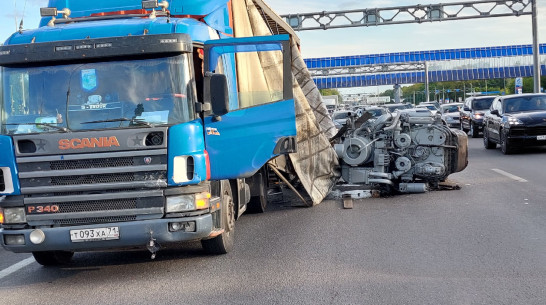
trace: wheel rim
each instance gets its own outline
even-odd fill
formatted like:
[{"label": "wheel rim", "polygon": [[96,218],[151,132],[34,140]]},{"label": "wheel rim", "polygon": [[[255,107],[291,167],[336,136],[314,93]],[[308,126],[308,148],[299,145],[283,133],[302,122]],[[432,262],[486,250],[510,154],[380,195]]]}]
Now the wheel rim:
[{"label": "wheel rim", "polygon": [[232,197],[228,194],[226,194],[226,198],[227,202],[226,206],[227,210],[226,229],[227,233],[229,233],[233,230],[235,223],[234,207],[234,203]]}]

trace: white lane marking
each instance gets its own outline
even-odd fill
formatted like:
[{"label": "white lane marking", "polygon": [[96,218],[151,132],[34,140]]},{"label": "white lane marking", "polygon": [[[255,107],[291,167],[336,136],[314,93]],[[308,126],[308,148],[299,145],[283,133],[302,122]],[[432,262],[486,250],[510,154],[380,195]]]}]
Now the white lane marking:
[{"label": "white lane marking", "polygon": [[33,257],[29,257],[5,269],[0,271],[0,279],[1,279],[11,274],[16,272],[21,269],[29,265],[35,261]]},{"label": "white lane marking", "polygon": [[499,169],[491,169],[494,171],[500,174],[517,181],[522,182],[528,182],[527,180],[504,171]]}]

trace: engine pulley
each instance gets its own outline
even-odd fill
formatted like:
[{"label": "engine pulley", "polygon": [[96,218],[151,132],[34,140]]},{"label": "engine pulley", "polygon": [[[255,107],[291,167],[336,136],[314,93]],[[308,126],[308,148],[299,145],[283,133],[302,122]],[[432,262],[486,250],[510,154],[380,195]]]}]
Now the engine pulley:
[{"label": "engine pulley", "polygon": [[348,164],[353,166],[363,164],[370,158],[373,146],[369,145],[371,141],[366,138],[358,137],[353,138],[345,138],[343,145],[344,145],[343,150],[342,157],[344,162]]},{"label": "engine pulley", "polygon": [[400,157],[396,159],[395,164],[396,168],[400,171],[404,171],[405,172],[410,170],[412,165],[410,159],[409,159],[405,157]]},{"label": "engine pulley", "polygon": [[402,148],[406,148],[410,146],[411,144],[411,138],[409,134],[403,133],[394,137],[394,142],[397,147]]}]

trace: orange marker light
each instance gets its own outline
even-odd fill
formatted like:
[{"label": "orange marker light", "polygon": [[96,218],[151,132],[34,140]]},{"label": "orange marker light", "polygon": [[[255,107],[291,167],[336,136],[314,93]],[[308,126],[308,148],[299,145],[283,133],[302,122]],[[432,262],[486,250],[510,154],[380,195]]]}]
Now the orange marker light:
[{"label": "orange marker light", "polygon": [[196,194],[195,201],[196,209],[205,209],[209,207],[209,199],[211,198],[211,194],[207,192],[202,192],[204,193]]},{"label": "orange marker light", "polygon": [[196,201],[196,209],[203,209],[207,207],[207,203],[205,199],[199,199],[197,200]]}]

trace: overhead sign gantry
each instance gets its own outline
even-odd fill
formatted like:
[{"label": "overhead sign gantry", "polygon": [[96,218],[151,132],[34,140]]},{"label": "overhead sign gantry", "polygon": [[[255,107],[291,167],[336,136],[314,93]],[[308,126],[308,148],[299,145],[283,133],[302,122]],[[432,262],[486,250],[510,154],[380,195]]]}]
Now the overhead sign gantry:
[{"label": "overhead sign gantry", "polygon": [[293,29],[297,31],[354,27],[417,23],[498,17],[532,15],[533,49],[534,92],[539,92],[540,86],[539,46],[538,39],[537,10],[536,0],[478,0],[476,1],[454,2],[437,4],[404,6],[380,8],[337,11],[328,11],[282,15]]}]

